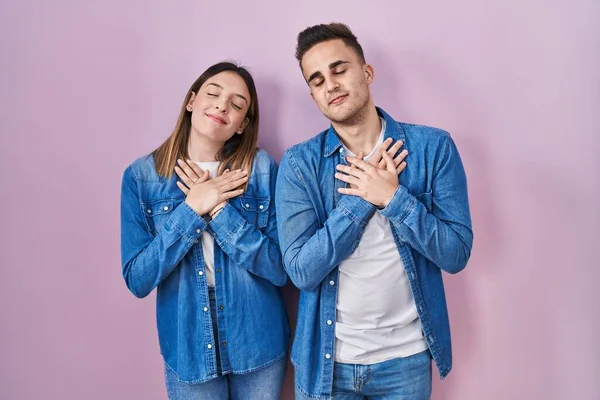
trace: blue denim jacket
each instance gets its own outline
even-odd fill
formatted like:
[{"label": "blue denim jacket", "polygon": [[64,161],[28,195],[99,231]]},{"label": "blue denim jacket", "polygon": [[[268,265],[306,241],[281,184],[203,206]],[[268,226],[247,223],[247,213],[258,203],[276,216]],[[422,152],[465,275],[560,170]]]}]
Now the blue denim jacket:
[{"label": "blue denim jacket", "polygon": [[336,320],[338,265],[356,249],[367,223],[375,212],[381,212],[388,220],[412,290],[426,341],[442,377],[449,373],[452,361],[449,323],[441,271],[456,273],[464,268],[470,256],[473,237],[464,169],[456,147],[448,133],[438,129],[396,122],[380,108],[377,113],[387,121],[385,137],[404,141],[404,146],[409,152],[407,167],[399,177],[400,185],[388,206],[381,210],[359,197],[338,194],[337,189],[345,184],[334,177],[337,164],[346,162],[342,143],[332,127],[313,138],[287,150],[281,162],[278,178],[276,199],[280,243],[285,267],[293,283],[301,290],[296,331],[292,350],[296,387],[307,396],[328,399],[331,395],[334,362],[335,324],[329,325],[325,321]]},{"label": "blue denim jacket", "polygon": [[[121,207],[121,231],[122,273],[129,290],[138,297],[144,297],[157,287],[157,323],[160,348],[166,364],[182,382],[198,383],[217,377],[215,346],[220,346],[222,372],[245,373],[263,367],[284,357],[289,343],[289,326],[283,299],[278,286],[285,285],[288,278],[283,268],[278,243],[274,199],[277,165],[267,153],[259,150],[254,162],[247,189],[242,196],[231,199],[222,211],[208,223],[184,202],[185,196],[176,185],[177,176],[167,179],[157,175],[152,156],[141,157],[127,168],[123,176]],[[205,229],[211,233],[215,241],[215,284],[218,308],[218,337],[214,339],[202,246],[200,238]]]}]

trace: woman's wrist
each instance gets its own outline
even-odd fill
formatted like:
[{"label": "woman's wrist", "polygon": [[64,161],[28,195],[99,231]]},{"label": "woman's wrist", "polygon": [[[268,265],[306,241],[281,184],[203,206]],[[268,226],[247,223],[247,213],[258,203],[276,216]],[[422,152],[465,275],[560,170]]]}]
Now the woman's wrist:
[{"label": "woman's wrist", "polygon": [[209,215],[210,219],[214,219],[222,210],[225,206],[224,205],[222,206],[218,206],[209,213]]}]

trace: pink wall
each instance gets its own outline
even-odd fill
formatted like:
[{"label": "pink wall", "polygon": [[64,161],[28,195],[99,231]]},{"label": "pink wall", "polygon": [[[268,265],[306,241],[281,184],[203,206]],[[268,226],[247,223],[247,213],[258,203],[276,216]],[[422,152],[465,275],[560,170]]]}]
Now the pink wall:
[{"label": "pink wall", "polygon": [[595,291],[599,278],[599,222],[598,135],[600,100],[600,3],[596,0],[560,1],[523,0],[493,1],[460,0],[452,2],[360,1],[249,2],[151,1],[97,2],[24,0],[0,3],[0,173],[3,207],[0,260],[3,278],[0,284],[0,399],[165,399],[162,368],[156,337],[153,299],[137,300],[127,291],[120,274],[118,209],[121,172],[133,159],[157,146],[168,135],[186,88],[207,65],[228,57],[251,66],[258,84],[263,118],[261,144],[279,159],[286,147],[311,136],[327,125],[313,105],[293,57],[296,33],[307,25],[335,20],[345,21],[356,31],[377,74],[374,91],[377,103],[402,120],[444,127],[452,133],[462,154],[469,179],[475,235],[473,258],[464,273],[446,278],[455,349],[455,370],[446,381],[434,383],[434,399],[480,400],[529,399],[600,399],[599,294]]}]

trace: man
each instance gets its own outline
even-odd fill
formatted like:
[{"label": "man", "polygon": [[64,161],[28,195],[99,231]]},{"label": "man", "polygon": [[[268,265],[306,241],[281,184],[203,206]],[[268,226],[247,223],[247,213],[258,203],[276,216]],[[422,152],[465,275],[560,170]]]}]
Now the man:
[{"label": "man", "polygon": [[286,269],[292,281],[301,291],[292,360],[295,367],[296,399],[428,399],[431,392],[431,357],[435,361],[441,376],[445,377],[451,369],[451,345],[449,324],[441,272],[457,273],[465,267],[470,255],[473,240],[465,174],[457,149],[448,133],[434,128],[397,122],[382,109],[375,107],[370,91],[375,69],[365,62],[363,51],[355,36],[346,25],[334,23],[309,27],[298,35],[296,55],[313,100],[331,123],[330,128],[311,139],[287,150],[282,160],[278,176],[276,202],[280,243]]}]

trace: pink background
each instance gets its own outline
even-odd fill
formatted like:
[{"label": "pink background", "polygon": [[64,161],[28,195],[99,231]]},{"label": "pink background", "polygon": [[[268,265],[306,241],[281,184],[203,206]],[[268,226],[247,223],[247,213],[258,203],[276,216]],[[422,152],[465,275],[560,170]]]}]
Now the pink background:
[{"label": "pink background", "polygon": [[[455,351],[454,371],[446,381],[434,383],[434,399],[480,400],[529,399],[599,399],[600,344],[599,246],[598,127],[600,123],[600,3],[596,0],[561,1],[517,0],[399,1],[230,1],[226,2],[114,0],[100,2],[19,0],[0,2],[0,174],[3,206],[1,248],[0,399],[162,399],[166,397],[156,335],[154,296],[138,301],[128,292],[121,277],[119,247],[119,205],[121,172],[133,159],[153,149],[168,136],[188,85],[211,63],[230,58],[250,66],[258,85],[262,117],[261,145],[279,159],[286,147],[314,135],[328,125],[310,98],[293,56],[296,34],[307,25],[335,20],[347,22],[358,36],[376,72],[374,99],[398,119],[442,127],[450,131],[458,144],[468,175],[476,243],[469,266],[462,274],[446,277]],[[293,398],[289,379],[284,398]],[[287,291],[292,310],[296,292]]]}]

